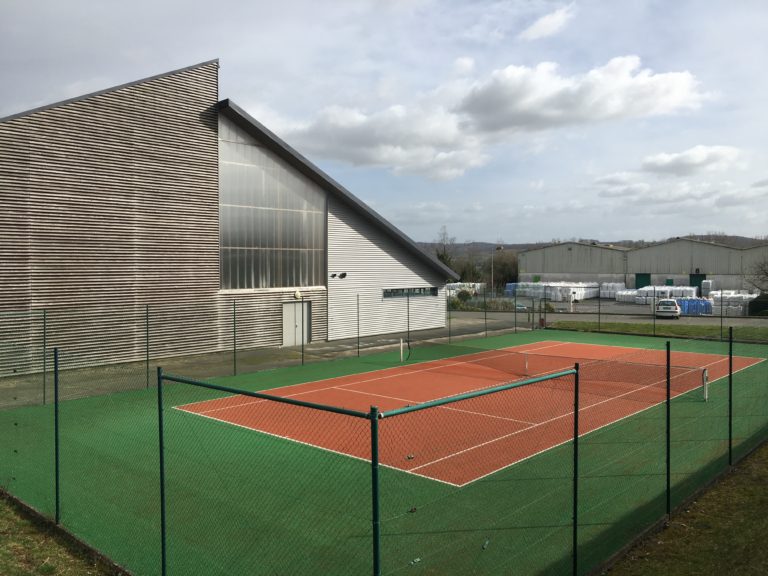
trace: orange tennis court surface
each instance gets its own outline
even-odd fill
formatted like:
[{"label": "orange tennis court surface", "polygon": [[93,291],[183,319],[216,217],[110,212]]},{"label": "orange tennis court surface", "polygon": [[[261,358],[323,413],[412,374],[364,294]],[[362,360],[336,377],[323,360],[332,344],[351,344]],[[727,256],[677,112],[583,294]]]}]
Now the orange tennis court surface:
[{"label": "orange tennis court surface", "polygon": [[[576,358],[584,365],[580,382],[580,434],[590,432],[659,404],[665,400],[665,351],[546,341],[329,379],[268,390],[267,394],[366,412],[374,405],[382,412],[522,380],[536,375],[571,369]],[[459,487],[570,440],[573,434],[573,375],[555,381],[547,381],[380,420],[380,464]],[[370,460],[370,436],[359,418],[244,396],[232,396],[176,407],[181,410],[360,459]],[[672,396],[701,390],[701,370],[706,368],[711,382],[728,375],[728,357],[690,352],[672,352],[672,366],[687,367],[673,377]],[[733,357],[734,373],[762,360],[758,358]],[[591,365],[592,360],[608,361]],[[520,375],[523,360],[526,372]]]}]

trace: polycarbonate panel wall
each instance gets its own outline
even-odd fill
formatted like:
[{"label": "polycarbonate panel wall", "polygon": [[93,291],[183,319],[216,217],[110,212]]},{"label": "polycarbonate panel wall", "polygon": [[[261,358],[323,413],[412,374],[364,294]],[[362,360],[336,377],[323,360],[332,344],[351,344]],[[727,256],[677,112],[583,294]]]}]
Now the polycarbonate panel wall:
[{"label": "polycarbonate panel wall", "polygon": [[326,248],[326,193],[317,186],[266,149],[226,118],[220,116],[220,208],[221,230],[221,289],[245,289],[318,286],[325,284]]}]

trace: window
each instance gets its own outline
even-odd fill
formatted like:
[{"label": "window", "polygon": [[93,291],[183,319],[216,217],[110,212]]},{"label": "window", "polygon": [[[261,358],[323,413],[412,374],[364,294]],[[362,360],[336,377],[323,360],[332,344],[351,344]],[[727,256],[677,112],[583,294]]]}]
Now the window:
[{"label": "window", "polygon": [[420,287],[418,288],[408,288],[386,289],[383,290],[383,298],[401,298],[419,296],[438,296],[438,287]]},{"label": "window", "polygon": [[220,235],[221,289],[244,289],[317,286],[325,284],[326,252],[326,195],[324,190],[293,169],[271,152],[258,145],[254,139],[226,118],[220,117]]}]

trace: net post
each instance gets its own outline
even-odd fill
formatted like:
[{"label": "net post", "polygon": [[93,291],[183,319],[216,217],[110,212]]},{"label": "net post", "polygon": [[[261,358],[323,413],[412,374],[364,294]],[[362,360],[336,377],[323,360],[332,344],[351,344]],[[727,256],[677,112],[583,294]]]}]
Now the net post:
[{"label": "net post", "polygon": [[666,440],[665,453],[666,451],[666,514],[668,523],[671,513],[671,346],[670,341],[666,341],[666,400],[665,404],[666,408],[666,428],[665,432]]},{"label": "net post", "polygon": [[578,574],[578,504],[579,498],[578,494],[579,482],[579,418],[579,376],[580,366],[577,362],[574,366],[575,373],[574,376],[574,395],[573,404],[574,408],[573,429],[573,478],[572,527],[572,571],[573,575]]},{"label": "net post", "polygon": [[61,520],[60,499],[60,433],[59,410],[59,349],[54,347],[54,442],[55,485],[55,522],[58,526]]},{"label": "net post", "polygon": [[379,481],[379,431],[378,427],[379,415],[378,407],[371,406],[369,415],[371,430],[371,454],[372,518],[372,540],[373,562],[373,576],[381,576],[380,524],[380,504]]},{"label": "net post", "polygon": [[166,514],[165,473],[164,444],[163,396],[163,375],[162,368],[157,366],[157,399],[158,421],[159,447],[159,464],[160,486],[161,537],[161,576],[166,576],[167,569]]},{"label": "net post", "polygon": [[[728,333],[729,346],[728,353],[728,458],[729,466],[733,466],[733,326],[730,326]],[[722,297],[721,299],[721,308],[722,306]]]}]

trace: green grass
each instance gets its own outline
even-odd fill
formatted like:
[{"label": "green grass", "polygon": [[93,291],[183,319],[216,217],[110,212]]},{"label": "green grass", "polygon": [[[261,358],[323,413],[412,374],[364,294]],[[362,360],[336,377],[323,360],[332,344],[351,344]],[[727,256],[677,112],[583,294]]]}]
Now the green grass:
[{"label": "green grass", "polygon": [[4,576],[108,576],[115,573],[108,568],[101,566],[84,555],[55,531],[32,521],[28,516],[20,512],[7,500],[0,498],[0,573]]},{"label": "green grass", "polygon": [[[651,322],[643,323],[598,322],[580,321],[554,321],[549,325],[555,329],[595,332],[599,330],[604,332],[646,335],[654,335],[658,337],[693,338],[700,338],[716,340],[727,339],[728,335],[728,326],[723,326],[722,333],[720,325],[705,325],[679,324],[669,320],[659,320],[655,325]],[[756,326],[740,326],[734,329],[736,339],[743,341],[759,342],[768,343],[768,327]]]},{"label": "green grass", "polygon": [[[175,405],[218,397],[217,393],[184,385],[168,385],[165,394],[169,574],[366,574],[371,572],[370,467],[368,463],[168,408]],[[381,472],[382,554],[384,574],[451,574],[567,573],[571,559],[571,445],[567,443],[460,489],[384,467]],[[63,525],[135,574],[160,574],[159,488],[156,390],[150,389],[66,401],[61,404],[61,509]],[[663,407],[656,407],[585,436],[581,443],[580,555],[582,572],[607,558],[664,514]],[[49,516],[53,510],[51,406],[37,406],[0,411],[0,484]],[[674,401],[673,454],[674,500],[680,501],[725,467],[727,392],[722,383],[714,385],[709,403],[684,397]],[[218,383],[256,390],[398,365],[398,352],[216,379]],[[549,331],[539,331],[415,349],[412,362],[547,339],[662,349],[664,340],[631,336]],[[761,436],[768,417],[768,392],[764,391],[765,363],[736,374],[735,437],[742,453]],[[723,354],[723,343],[675,341],[672,348]],[[369,422],[362,419],[336,431],[349,437],[367,437]],[[384,419],[380,439],[382,450],[399,439]],[[765,348],[740,344],[740,355],[765,355]],[[434,429],[434,442],[441,442],[441,429]]]},{"label": "green grass", "polygon": [[764,490],[768,482],[768,443],[739,464],[721,481],[673,516],[667,528],[661,532],[652,534],[631,550],[608,572],[613,576],[647,576],[661,574],[671,576],[739,574],[747,576],[768,574],[768,550],[763,539],[768,530],[768,491]]}]

